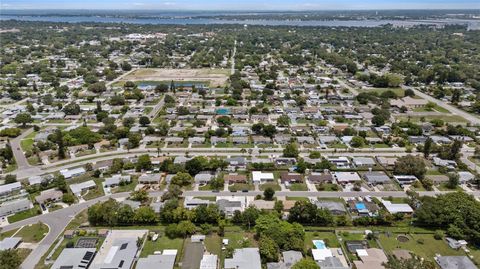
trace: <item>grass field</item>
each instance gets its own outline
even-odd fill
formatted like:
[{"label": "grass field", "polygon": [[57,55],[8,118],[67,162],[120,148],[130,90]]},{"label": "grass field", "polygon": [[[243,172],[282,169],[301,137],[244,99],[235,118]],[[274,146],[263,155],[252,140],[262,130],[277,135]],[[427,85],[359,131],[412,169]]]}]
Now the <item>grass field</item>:
[{"label": "grass field", "polygon": [[424,118],[426,123],[427,122],[435,119],[439,119],[449,123],[467,123],[467,122],[463,117],[456,115],[432,115],[423,117],[421,116],[404,116],[404,115],[396,117],[396,119],[404,121],[408,121],[410,118],[410,121],[415,122],[421,122],[422,118]]},{"label": "grass field", "polygon": [[24,226],[15,236],[21,237],[23,241],[23,242],[36,243],[42,240],[49,230],[48,226],[44,224],[39,222],[40,223],[33,224],[28,226]]},{"label": "grass field", "polygon": [[176,82],[208,82],[212,86],[222,86],[226,84],[229,74],[229,69],[158,69],[150,68],[146,69],[143,69],[139,69],[131,73],[122,79],[120,82],[125,81],[157,81],[162,82],[169,84],[172,80]]},{"label": "grass field", "polygon": [[293,191],[307,191],[308,189],[307,185],[304,183],[294,183],[296,184],[291,184],[289,187],[290,190]]},{"label": "grass field", "polygon": [[163,236],[158,238],[155,242],[150,240],[146,241],[143,249],[140,255],[140,257],[147,257],[147,256],[152,254],[156,251],[162,251],[166,249],[177,249],[180,253],[183,247],[184,240],[183,238],[179,238],[171,239],[165,236]]},{"label": "grass field", "polygon": [[396,239],[399,234],[393,234],[389,237],[384,234],[380,234],[378,239],[383,248],[389,253],[396,249],[401,249],[408,250],[414,253],[419,256],[432,261],[435,254],[447,255],[456,256],[460,255],[464,255],[464,251],[458,251],[450,248],[446,242],[442,240],[436,240],[433,238],[433,234],[411,234],[406,236],[410,239],[408,242],[401,242]]},{"label": "grass field", "polygon": [[254,190],[254,186],[250,184],[236,183],[237,184],[229,185],[229,190],[231,191],[235,191],[250,190]]},{"label": "grass field", "polygon": [[263,191],[268,188],[271,188],[276,191],[280,191],[281,189],[280,185],[277,183],[271,182],[273,183],[268,183],[260,184],[259,188],[262,192]]}]

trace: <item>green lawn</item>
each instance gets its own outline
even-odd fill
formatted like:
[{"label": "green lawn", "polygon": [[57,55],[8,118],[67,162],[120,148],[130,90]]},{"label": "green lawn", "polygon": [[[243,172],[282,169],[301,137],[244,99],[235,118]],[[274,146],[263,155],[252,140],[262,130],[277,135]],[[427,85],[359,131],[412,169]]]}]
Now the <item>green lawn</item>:
[{"label": "green lawn", "polygon": [[207,250],[209,252],[213,254],[220,256],[222,251],[222,238],[220,237],[216,234],[212,234],[212,235],[207,236],[204,243]]},{"label": "green lawn", "polygon": [[334,232],[312,232],[308,231],[306,232],[305,233],[305,245],[306,249],[310,249],[314,247],[313,246],[312,240],[322,240],[326,243],[327,247],[334,248],[338,248],[340,247],[340,243],[337,238]]},{"label": "green lawn", "polygon": [[165,236],[160,236],[155,242],[150,240],[146,241],[143,249],[140,255],[140,257],[147,257],[147,256],[152,254],[156,251],[162,251],[166,249],[177,249],[180,253],[183,247],[184,238],[179,238],[171,239]]},{"label": "green lawn", "polygon": [[33,217],[39,214],[40,209],[38,205],[35,205],[34,208],[24,211],[20,212],[8,217],[8,219],[9,223],[13,223],[19,221],[32,217]]},{"label": "green lawn", "polygon": [[309,201],[309,198],[305,197],[292,197],[288,196],[287,198],[286,196],[286,200],[291,201]]},{"label": "green lawn", "polygon": [[254,190],[254,186],[250,184],[236,183],[237,184],[229,185],[229,190],[232,191],[241,191],[246,189],[247,190]]},{"label": "green lawn", "polygon": [[94,179],[94,183],[95,182],[97,186],[95,189],[91,189],[87,191],[85,195],[82,195],[82,197],[86,200],[90,200],[104,195],[104,193],[102,185],[102,180],[100,179]]},{"label": "green lawn", "polygon": [[254,236],[252,233],[244,232],[230,232],[226,231],[224,237],[225,239],[229,239],[229,246],[235,249],[239,248],[250,247],[254,247],[257,245],[255,239],[254,241]]},{"label": "green lawn", "polygon": [[375,88],[371,89],[365,90],[365,92],[373,92],[377,93],[381,95],[383,93],[387,91],[391,91],[395,93],[398,97],[404,97],[405,91],[404,89],[400,88]]},{"label": "green lawn", "polygon": [[396,249],[403,249],[408,250],[414,253],[419,256],[429,260],[433,260],[433,257],[437,254],[454,256],[465,255],[464,251],[459,251],[451,249],[445,241],[441,240],[436,240],[433,238],[433,234],[412,234],[407,236],[410,240],[407,242],[402,243],[397,240],[397,236],[400,234],[393,234],[389,237],[384,234],[380,234],[379,239],[380,243],[385,250],[389,253]]},{"label": "green lawn", "polygon": [[443,122],[452,123],[464,123],[468,122],[462,117],[457,115],[433,115],[422,117],[423,116],[402,116],[404,115],[396,117],[398,120],[407,121],[410,119],[410,121],[419,123],[423,117],[426,123],[427,122],[435,119],[439,119],[445,121]]},{"label": "green lawn", "polygon": [[307,191],[308,189],[307,185],[304,183],[294,183],[289,186],[289,189],[292,191]]},{"label": "green lawn", "polygon": [[21,147],[23,151],[29,151],[33,148],[34,140],[32,139],[24,139],[20,141]]},{"label": "green lawn", "polygon": [[121,185],[112,189],[113,194],[114,193],[125,192],[129,192],[134,191],[135,188],[138,183],[138,178],[135,176],[131,178],[131,182],[130,183],[125,185]]},{"label": "green lawn", "polygon": [[332,183],[323,183],[325,184],[320,184],[316,185],[317,190],[322,191],[337,191],[341,190],[341,187],[339,185]]},{"label": "green lawn", "polygon": [[18,231],[18,229],[14,229],[12,230],[11,230],[7,232],[1,233],[0,236],[0,240],[3,240],[5,238],[10,237]]},{"label": "green lawn", "polygon": [[44,224],[39,222],[40,223],[33,224],[28,226],[24,226],[15,236],[21,237],[23,241],[23,242],[36,243],[42,240],[49,230],[48,226]]},{"label": "green lawn", "polygon": [[262,192],[263,191],[266,189],[270,187],[271,188],[276,191],[280,191],[281,189],[280,185],[277,183],[271,182],[273,183],[268,183],[260,184],[259,188]]}]

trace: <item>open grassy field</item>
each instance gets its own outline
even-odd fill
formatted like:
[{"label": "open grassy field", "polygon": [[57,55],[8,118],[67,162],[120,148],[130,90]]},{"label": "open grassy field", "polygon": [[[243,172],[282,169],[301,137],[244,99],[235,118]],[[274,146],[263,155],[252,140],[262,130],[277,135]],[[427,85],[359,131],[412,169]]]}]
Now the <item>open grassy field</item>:
[{"label": "open grassy field", "polygon": [[422,118],[424,118],[426,122],[436,119],[439,119],[445,121],[443,122],[452,123],[467,123],[467,122],[463,117],[456,115],[432,115],[423,117],[421,116],[410,116],[400,115],[402,116],[393,115],[399,120],[407,121],[409,120],[416,123],[421,122]]},{"label": "open grassy field", "polygon": [[361,91],[368,92],[374,92],[379,94],[380,95],[385,92],[387,91],[391,91],[395,93],[398,97],[404,97],[405,95],[405,90],[401,88],[369,88]]},{"label": "open grassy field", "polygon": [[148,69],[140,69],[133,72],[122,79],[122,81],[162,81],[170,83],[170,81],[181,82],[207,82],[214,87],[218,86],[222,86],[226,84],[229,74],[229,69],[158,69],[150,68]]},{"label": "open grassy field", "polygon": [[384,250],[391,254],[392,251],[396,249],[401,249],[408,250],[414,253],[419,256],[432,261],[435,254],[458,256],[459,255],[464,255],[463,251],[458,251],[450,248],[447,243],[443,240],[435,240],[432,234],[415,234],[405,235],[410,239],[406,242],[401,242],[397,240],[397,236],[401,234],[393,234],[389,236],[385,234],[380,234],[378,239]]}]

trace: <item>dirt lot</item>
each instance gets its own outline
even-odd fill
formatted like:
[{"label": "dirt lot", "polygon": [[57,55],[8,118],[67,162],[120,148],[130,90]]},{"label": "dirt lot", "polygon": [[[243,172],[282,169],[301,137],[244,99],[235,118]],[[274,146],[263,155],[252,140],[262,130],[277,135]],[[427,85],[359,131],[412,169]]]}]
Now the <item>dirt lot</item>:
[{"label": "dirt lot", "polygon": [[229,73],[229,69],[159,69],[149,68],[147,69],[140,69],[133,72],[127,76],[122,79],[122,81],[172,81],[170,80],[179,81],[202,81],[209,82],[211,87],[219,86],[223,86],[226,82],[228,78]]}]

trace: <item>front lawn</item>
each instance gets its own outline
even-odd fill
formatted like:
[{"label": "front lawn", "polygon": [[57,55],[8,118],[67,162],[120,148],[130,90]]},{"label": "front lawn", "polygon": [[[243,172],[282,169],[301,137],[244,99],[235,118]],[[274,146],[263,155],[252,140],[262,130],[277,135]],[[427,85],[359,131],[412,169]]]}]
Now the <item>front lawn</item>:
[{"label": "front lawn", "polygon": [[270,182],[272,183],[268,183],[260,184],[259,189],[262,191],[266,190],[267,188],[271,188],[276,191],[280,191],[281,189],[280,185],[278,183]]},{"label": "front lawn", "polygon": [[16,222],[29,218],[33,217],[40,214],[40,209],[38,205],[35,205],[34,207],[30,209],[25,211],[19,212],[13,215],[8,217],[8,219],[9,223],[13,223]]},{"label": "front lawn", "polygon": [[21,237],[23,242],[36,243],[42,240],[49,230],[48,226],[40,222],[37,222],[39,223],[28,225],[30,226],[25,226],[22,228],[20,230],[15,236]]},{"label": "front lawn", "polygon": [[308,189],[307,185],[304,183],[293,183],[295,184],[290,184],[289,189],[289,190],[294,191],[307,191]]}]

